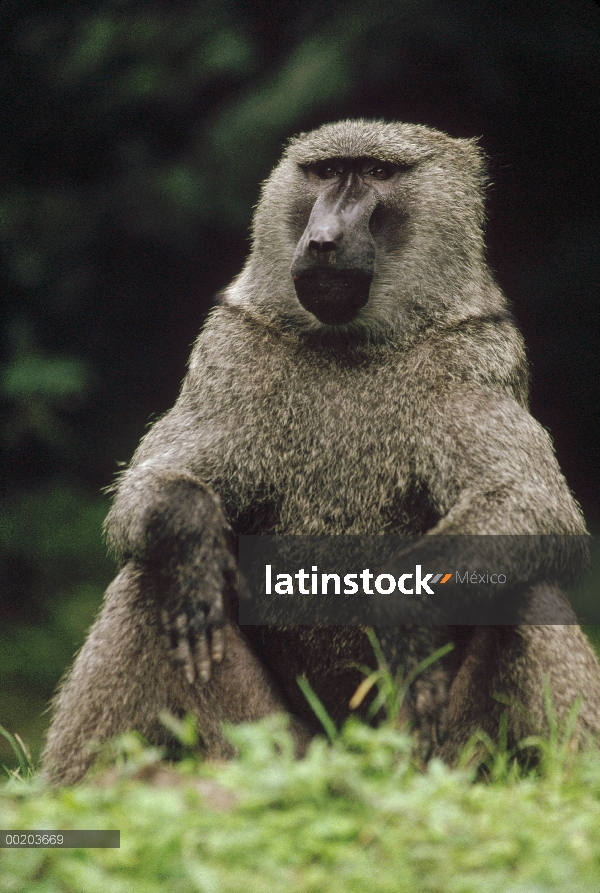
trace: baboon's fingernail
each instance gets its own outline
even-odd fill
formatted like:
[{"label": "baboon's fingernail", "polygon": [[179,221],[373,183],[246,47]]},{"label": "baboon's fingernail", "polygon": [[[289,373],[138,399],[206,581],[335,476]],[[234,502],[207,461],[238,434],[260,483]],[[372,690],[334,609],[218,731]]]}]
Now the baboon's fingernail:
[{"label": "baboon's fingernail", "polygon": [[199,674],[200,681],[203,683],[207,683],[210,678],[210,666],[203,665],[200,669]]},{"label": "baboon's fingernail", "polygon": [[218,629],[213,632],[211,653],[213,661],[217,663],[220,663],[223,657],[224,651],[224,639],[222,630]]},{"label": "baboon's fingernail", "polygon": [[185,662],[185,674],[187,679],[190,684],[194,684],[196,677],[196,671],[193,660],[191,660],[191,655]]},{"label": "baboon's fingernail", "polygon": [[175,622],[175,626],[178,631],[182,634],[184,634],[187,627],[188,620],[186,614],[183,613],[178,615]]}]

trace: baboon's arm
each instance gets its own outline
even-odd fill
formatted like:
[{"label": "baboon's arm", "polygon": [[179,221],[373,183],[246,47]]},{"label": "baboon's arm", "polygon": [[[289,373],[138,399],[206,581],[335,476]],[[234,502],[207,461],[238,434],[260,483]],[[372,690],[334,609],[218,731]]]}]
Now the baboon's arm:
[{"label": "baboon's arm", "polygon": [[[459,570],[495,570],[493,566],[482,567],[482,563],[503,560],[510,573],[510,579],[526,586],[546,579],[567,587],[578,578],[587,561],[586,529],[582,515],[558,466],[548,433],[518,403],[505,394],[483,387],[457,386],[449,389],[423,412],[415,450],[417,475],[426,486],[432,505],[441,520],[428,533],[478,536],[477,541],[467,538],[457,542],[461,549]],[[436,549],[430,542],[421,548]],[[478,594],[475,586],[470,592]]]},{"label": "baboon's arm", "polygon": [[433,503],[441,518],[434,532],[448,534],[536,534],[573,535],[586,533],[583,517],[558,466],[549,435],[533,417],[509,396],[483,387],[456,387],[424,413],[419,449],[416,453],[419,474],[426,480]]},{"label": "baboon's arm", "polygon": [[222,627],[226,618],[227,602],[235,588],[235,563],[227,544],[228,526],[217,496],[191,470],[193,455],[182,422],[171,412],[156,425],[145,439],[131,466],[122,476],[116,488],[116,498],[105,523],[108,543],[121,560],[133,559],[144,575],[148,587],[154,595],[172,659],[183,665],[191,683],[198,676],[204,682],[210,677],[211,661],[220,661],[223,653]]}]

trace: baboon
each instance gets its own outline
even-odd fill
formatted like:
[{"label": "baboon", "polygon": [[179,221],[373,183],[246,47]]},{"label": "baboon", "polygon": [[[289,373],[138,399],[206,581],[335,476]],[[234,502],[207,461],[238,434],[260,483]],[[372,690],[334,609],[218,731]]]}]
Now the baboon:
[{"label": "baboon", "polygon": [[[122,565],[88,638],[57,695],[44,757],[44,773],[57,783],[78,781],[93,761],[89,745],[133,728],[157,743],[165,738],[158,713],[194,711],[208,755],[232,755],[220,725],[256,719],[276,711],[287,711],[300,753],[319,727],[295,680],[304,673],[336,723],[348,716],[350,699],[362,677],[355,666],[373,663],[369,644],[361,627],[245,627],[237,625],[235,539],[240,534],[564,534],[578,542],[586,527],[557,464],[549,437],[527,410],[528,374],[523,342],[484,257],[485,159],[475,140],[455,139],[425,126],[350,119],[293,138],[263,189],[253,223],[251,252],[242,273],[225,289],[196,342],[177,404],[146,434],[128,470],[121,476],[106,526],[108,541]],[[544,729],[543,677],[547,675],[557,713],[562,716],[581,693],[580,736],[600,732],[600,668],[558,587],[568,581],[568,573],[544,574],[545,556],[534,552],[521,557],[522,626],[384,627],[379,634],[391,666],[409,669],[439,645],[452,641],[455,648],[415,681],[405,704],[424,758],[437,755],[451,763],[477,728],[495,737],[504,706],[492,697],[497,692],[508,698],[511,741]],[[527,625],[528,611],[548,598],[561,604],[563,625]]]}]

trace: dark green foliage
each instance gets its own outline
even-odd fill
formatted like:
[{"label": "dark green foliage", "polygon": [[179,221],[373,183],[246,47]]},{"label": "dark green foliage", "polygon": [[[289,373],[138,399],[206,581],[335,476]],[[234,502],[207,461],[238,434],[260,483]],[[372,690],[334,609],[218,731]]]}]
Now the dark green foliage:
[{"label": "dark green foliage", "polygon": [[[107,507],[106,499],[89,495],[79,487],[56,483],[4,500],[0,508],[0,595],[3,617],[0,627],[0,675],[2,679],[0,699],[0,721],[12,732],[19,732],[38,753],[47,717],[42,715],[61,675],[72,659],[96,613],[103,591],[113,572],[112,562],[107,559],[101,535],[101,528]],[[15,765],[13,755],[5,740],[0,740],[0,761]]]}]

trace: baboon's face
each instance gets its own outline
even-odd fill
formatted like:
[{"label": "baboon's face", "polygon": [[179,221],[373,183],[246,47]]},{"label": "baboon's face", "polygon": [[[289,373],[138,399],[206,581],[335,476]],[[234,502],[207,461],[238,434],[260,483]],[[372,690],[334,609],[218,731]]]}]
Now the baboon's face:
[{"label": "baboon's face", "polygon": [[350,323],[367,303],[374,272],[378,238],[386,223],[390,206],[398,210],[395,198],[399,179],[408,167],[371,158],[331,158],[301,166],[306,188],[304,192],[306,201],[297,218],[308,220],[296,247],[291,270],[297,296],[302,306],[322,322],[331,325]]}]

